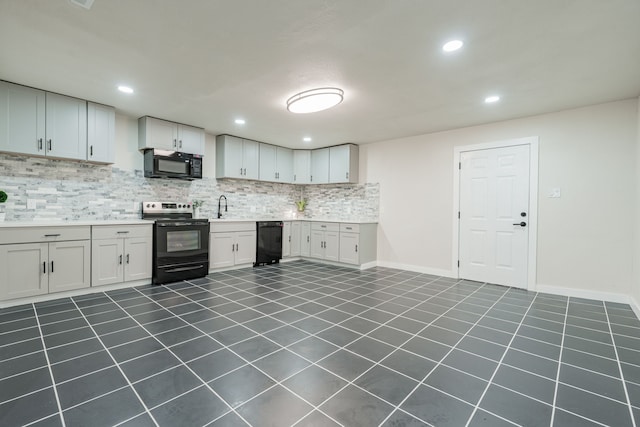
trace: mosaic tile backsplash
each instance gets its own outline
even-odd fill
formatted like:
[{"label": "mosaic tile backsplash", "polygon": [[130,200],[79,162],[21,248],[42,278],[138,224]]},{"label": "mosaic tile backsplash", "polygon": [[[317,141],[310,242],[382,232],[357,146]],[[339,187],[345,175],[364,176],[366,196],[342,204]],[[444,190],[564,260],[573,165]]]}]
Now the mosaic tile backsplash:
[{"label": "mosaic tile backsplash", "polygon": [[[144,178],[142,171],[126,171],[112,166],[5,154],[0,153],[0,188],[10,196],[5,204],[0,204],[0,218],[4,212],[5,221],[110,220],[141,218],[141,200],[204,200],[200,216],[212,218],[216,216],[219,195],[225,195],[228,200],[228,210],[224,217],[231,219],[275,218],[282,219],[293,219],[298,218],[349,221],[377,221],[379,210],[379,184],[298,185],[227,179],[205,178],[201,180],[189,181]],[[301,198],[307,199],[308,203],[304,213],[297,213],[295,202]]]}]

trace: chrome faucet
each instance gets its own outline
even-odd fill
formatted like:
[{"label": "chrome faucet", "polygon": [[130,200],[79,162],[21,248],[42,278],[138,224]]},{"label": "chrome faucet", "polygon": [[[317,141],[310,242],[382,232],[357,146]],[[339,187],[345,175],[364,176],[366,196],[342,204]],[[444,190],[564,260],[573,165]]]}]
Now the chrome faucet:
[{"label": "chrome faucet", "polygon": [[227,208],[228,208],[227,204],[227,200],[226,196],[222,195],[219,197],[218,204],[218,212],[217,217],[218,219],[222,218],[221,205],[221,201],[224,197],[225,202],[224,207],[224,211],[227,212]]}]

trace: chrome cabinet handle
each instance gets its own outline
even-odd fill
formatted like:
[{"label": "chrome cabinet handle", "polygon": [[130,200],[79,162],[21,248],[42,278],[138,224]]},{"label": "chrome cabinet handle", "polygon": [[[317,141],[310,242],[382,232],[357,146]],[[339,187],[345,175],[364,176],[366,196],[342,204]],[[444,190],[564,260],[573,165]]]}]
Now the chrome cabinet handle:
[{"label": "chrome cabinet handle", "polygon": [[128,231],[117,231],[117,234],[127,234],[130,232]]},{"label": "chrome cabinet handle", "polygon": [[127,254],[126,257],[126,264],[129,264],[130,262],[130,254]]},{"label": "chrome cabinet handle", "polygon": [[240,175],[243,175],[243,168],[240,168]]},{"label": "chrome cabinet handle", "polygon": [[46,262],[43,262],[43,274],[46,274]]},{"label": "chrome cabinet handle", "polygon": [[44,237],[56,237],[60,236],[60,234],[45,234]]},{"label": "chrome cabinet handle", "polygon": [[358,250],[358,246],[356,243],[355,247],[355,251],[357,254]]},{"label": "chrome cabinet handle", "polygon": [[51,267],[50,272],[53,273],[54,273],[54,261],[51,261]]},{"label": "chrome cabinet handle", "polygon": [[52,139],[49,139],[48,142],[48,150],[51,151],[52,149]]},{"label": "chrome cabinet handle", "polygon": [[119,257],[119,264],[122,265],[123,261],[123,257],[121,254]]},{"label": "chrome cabinet handle", "polygon": [[349,173],[347,171],[346,174],[344,175],[346,175],[345,177],[348,181],[349,177]]},{"label": "chrome cabinet handle", "polygon": [[183,145],[182,144],[182,140],[180,140],[179,143],[179,147],[181,150]]},{"label": "chrome cabinet handle", "polygon": [[235,250],[235,244],[232,244],[232,252],[236,251]]},{"label": "chrome cabinet handle", "polygon": [[43,140],[44,139],[40,138],[38,140],[38,151],[42,150],[43,148]]},{"label": "chrome cabinet handle", "polygon": [[90,148],[90,155],[92,158],[93,154],[93,145],[91,145]]},{"label": "chrome cabinet handle", "polygon": [[175,139],[173,139],[173,147],[176,148],[177,148],[177,140]]}]

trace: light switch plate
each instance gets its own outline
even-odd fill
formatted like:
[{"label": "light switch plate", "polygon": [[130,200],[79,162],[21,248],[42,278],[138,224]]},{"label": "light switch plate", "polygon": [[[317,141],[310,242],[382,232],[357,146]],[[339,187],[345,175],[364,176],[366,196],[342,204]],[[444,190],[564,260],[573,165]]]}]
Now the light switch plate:
[{"label": "light switch plate", "polygon": [[552,188],[548,195],[548,198],[560,198],[561,196],[561,189],[559,188]]}]

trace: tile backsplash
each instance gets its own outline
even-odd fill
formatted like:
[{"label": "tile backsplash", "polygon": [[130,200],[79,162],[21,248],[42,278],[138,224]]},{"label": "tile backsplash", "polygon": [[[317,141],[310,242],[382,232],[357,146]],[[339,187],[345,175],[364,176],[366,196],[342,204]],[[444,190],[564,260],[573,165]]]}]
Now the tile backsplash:
[{"label": "tile backsplash", "polygon": [[[200,215],[212,218],[216,216],[219,196],[224,194],[228,200],[228,210],[224,216],[231,219],[264,218],[276,218],[289,219],[300,218],[351,221],[377,221],[379,209],[379,184],[294,185],[243,180],[206,178],[201,180],[187,181],[145,178],[141,170],[127,171],[111,166],[0,153],[0,188],[10,196],[5,204],[0,204],[0,213],[5,212],[5,221],[104,220],[140,218],[141,201],[190,200],[204,200]],[[308,204],[304,213],[298,213],[294,202],[301,198],[308,199]]]}]

